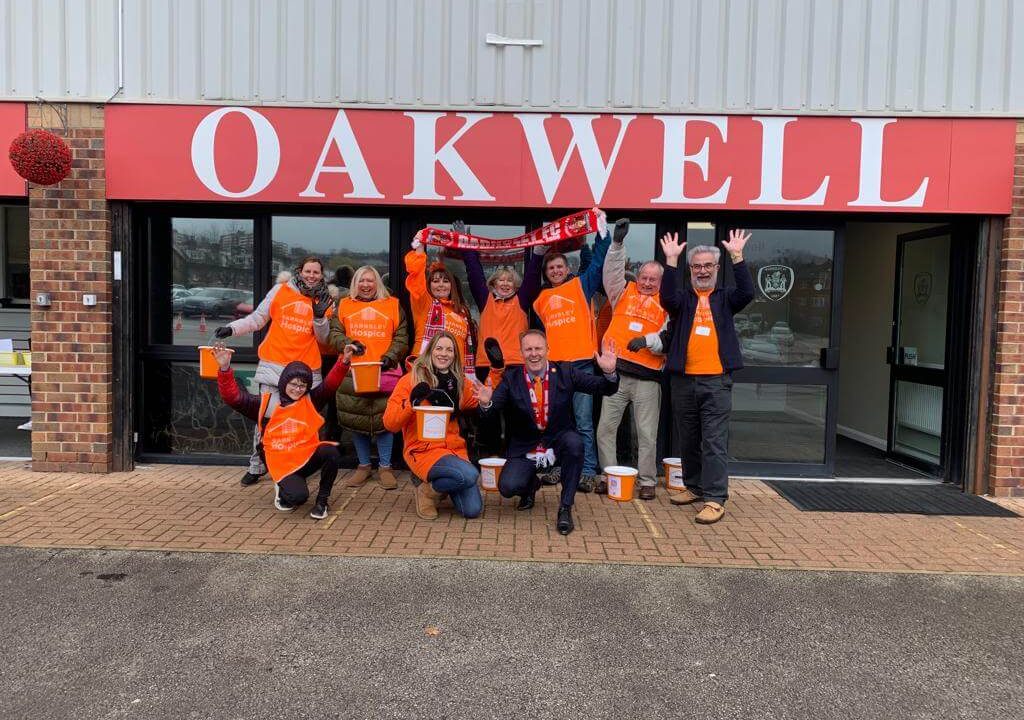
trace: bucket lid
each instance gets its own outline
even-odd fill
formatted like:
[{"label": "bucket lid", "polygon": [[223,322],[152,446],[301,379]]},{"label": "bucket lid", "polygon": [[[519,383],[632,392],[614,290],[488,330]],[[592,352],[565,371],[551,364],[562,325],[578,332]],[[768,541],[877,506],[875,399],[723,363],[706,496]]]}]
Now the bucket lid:
[{"label": "bucket lid", "polygon": [[420,405],[412,407],[417,412],[440,413],[453,413],[454,408],[446,406],[429,406]]},{"label": "bucket lid", "polygon": [[630,476],[637,475],[638,471],[637,469],[625,466],[609,466],[604,468],[604,470],[607,475],[620,476]]},{"label": "bucket lid", "polygon": [[506,463],[506,459],[493,457],[486,458],[481,458],[478,463],[482,466],[491,467],[502,467]]},{"label": "bucket lid", "polygon": [[681,465],[681,458],[677,457],[667,457],[663,459],[663,463],[670,465]]}]

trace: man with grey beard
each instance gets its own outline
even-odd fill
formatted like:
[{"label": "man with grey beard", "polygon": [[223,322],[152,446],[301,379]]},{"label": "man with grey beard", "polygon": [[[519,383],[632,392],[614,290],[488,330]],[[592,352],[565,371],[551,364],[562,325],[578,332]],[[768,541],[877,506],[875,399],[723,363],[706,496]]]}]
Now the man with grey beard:
[{"label": "man with grey beard", "polygon": [[733,230],[722,244],[731,255],[736,287],[717,288],[721,251],[717,246],[696,246],[686,252],[692,287],[679,289],[676,267],[687,243],[679,243],[678,233],[668,233],[660,240],[667,266],[661,280],[660,295],[662,305],[671,317],[672,335],[667,355],[666,370],[669,374],[672,412],[681,445],[685,490],[670,496],[670,503],[682,505],[703,501],[703,506],[694,521],[701,524],[711,524],[721,519],[728,496],[728,429],[731,412],[732,372],[743,367],[740,345],[732,318],[750,303],[754,296],[753,278],[743,259],[743,250],[751,235],[741,230]]}]

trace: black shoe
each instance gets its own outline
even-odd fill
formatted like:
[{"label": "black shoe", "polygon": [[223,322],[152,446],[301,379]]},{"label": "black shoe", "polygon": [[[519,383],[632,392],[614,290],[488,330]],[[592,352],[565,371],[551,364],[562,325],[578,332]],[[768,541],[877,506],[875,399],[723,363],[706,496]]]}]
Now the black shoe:
[{"label": "black shoe", "polygon": [[595,494],[603,495],[607,495],[608,491],[608,485],[606,477],[607,476],[601,475],[596,477],[594,489]]},{"label": "black shoe", "polygon": [[329,509],[327,501],[318,499],[310,513],[310,517],[318,520],[326,518],[328,515]]},{"label": "black shoe", "polygon": [[558,512],[556,528],[561,535],[569,535],[574,529],[574,525],[570,507],[561,507]]},{"label": "black shoe", "polygon": [[520,497],[520,499],[516,509],[520,511],[531,509],[535,504],[535,492],[528,492]]},{"label": "black shoe", "polygon": [[262,475],[260,474],[254,474],[250,472],[246,472],[240,480],[240,484],[243,486],[250,486],[256,483],[261,479]]},{"label": "black shoe", "polygon": [[580,480],[577,488],[578,492],[586,493],[590,493],[594,491],[595,481],[594,475],[583,475]]},{"label": "black shoe", "polygon": [[281,512],[292,512],[295,508],[295,506],[288,503],[281,498],[279,486],[275,482],[275,490],[274,505],[277,510]]}]

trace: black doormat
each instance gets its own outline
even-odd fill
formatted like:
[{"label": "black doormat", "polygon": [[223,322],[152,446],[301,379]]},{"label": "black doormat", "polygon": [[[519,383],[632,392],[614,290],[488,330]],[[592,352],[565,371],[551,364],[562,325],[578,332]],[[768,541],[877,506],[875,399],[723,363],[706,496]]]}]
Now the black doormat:
[{"label": "black doormat", "polygon": [[977,496],[963,493],[950,485],[938,484],[923,485],[792,481],[764,481],[780,495],[801,511],[823,512],[895,513],[927,515],[1002,517],[1019,517],[1017,513]]}]

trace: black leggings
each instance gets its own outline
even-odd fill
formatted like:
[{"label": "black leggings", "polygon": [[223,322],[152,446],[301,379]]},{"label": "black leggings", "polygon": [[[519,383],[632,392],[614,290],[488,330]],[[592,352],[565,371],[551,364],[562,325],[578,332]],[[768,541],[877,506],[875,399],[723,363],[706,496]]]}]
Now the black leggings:
[{"label": "black leggings", "polygon": [[336,478],[341,458],[337,446],[329,445],[322,445],[317,448],[304,466],[295,472],[283,478],[278,484],[281,500],[290,505],[297,506],[304,504],[309,499],[309,492],[306,479],[320,469],[320,482],[316,500],[326,502],[329,498]]}]

